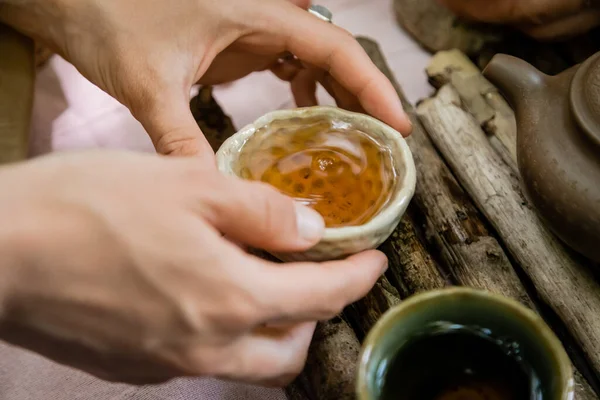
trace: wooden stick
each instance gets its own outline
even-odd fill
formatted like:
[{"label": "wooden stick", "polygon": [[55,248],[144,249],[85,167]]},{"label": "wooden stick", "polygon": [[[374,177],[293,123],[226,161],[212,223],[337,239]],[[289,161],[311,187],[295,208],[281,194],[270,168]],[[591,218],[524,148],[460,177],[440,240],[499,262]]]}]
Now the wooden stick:
[{"label": "wooden stick", "polygon": [[424,101],[417,107],[417,113],[435,144],[442,153],[459,181],[494,227],[510,252],[533,282],[542,300],[549,305],[565,323],[581,346],[596,371],[600,370],[600,287],[590,271],[576,261],[560,242],[544,227],[519,190],[519,180],[489,145],[477,121],[462,109],[459,95],[450,84],[440,89],[435,97]]},{"label": "wooden stick", "polygon": [[395,288],[384,275],[366,297],[359,301],[347,307],[344,313],[353,327],[359,339],[362,341],[375,324],[387,310],[401,302],[401,297],[396,288]]},{"label": "wooden stick", "polygon": [[307,391],[311,399],[320,400],[355,400],[355,382],[357,370],[357,364],[360,351],[360,344],[354,332],[344,319],[337,317],[329,321],[318,324],[311,345],[308,358],[303,373],[309,386]]},{"label": "wooden stick", "polygon": [[446,84],[451,83],[456,89],[466,110],[473,116],[488,135],[495,136],[504,147],[495,146],[505,161],[515,168],[516,152],[516,122],[514,112],[499,92],[481,73],[480,69],[463,53],[457,50],[450,50],[435,54],[426,70],[430,81],[437,89]]},{"label": "wooden stick", "polygon": [[213,90],[212,86],[204,86],[200,88],[198,95],[193,98],[190,103],[190,108],[195,119],[214,152],[216,152],[226,139],[233,135],[236,131],[231,118],[226,115],[213,96]]}]

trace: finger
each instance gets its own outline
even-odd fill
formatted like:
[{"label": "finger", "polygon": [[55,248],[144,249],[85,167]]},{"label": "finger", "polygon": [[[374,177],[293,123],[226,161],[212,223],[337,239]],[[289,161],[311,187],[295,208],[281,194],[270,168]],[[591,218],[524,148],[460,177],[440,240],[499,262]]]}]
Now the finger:
[{"label": "finger", "polygon": [[[390,81],[377,68],[357,41],[349,34],[338,27],[322,20],[286,2],[273,2],[273,6],[267,9],[261,8],[262,12],[272,13],[268,19],[268,23],[260,28],[263,37],[255,37],[260,43],[276,43],[302,60],[329,72],[337,81],[358,99],[368,113],[392,126],[406,136],[411,132],[410,122]],[[280,15],[287,15],[284,20]],[[282,51],[281,47],[273,50]],[[265,16],[261,15],[263,21]]]},{"label": "finger", "polygon": [[296,6],[302,9],[307,10],[311,5],[311,1],[309,0],[287,0],[289,1]]},{"label": "finger", "polygon": [[240,338],[227,348],[212,355],[215,360],[216,369],[212,375],[222,379],[227,379],[265,386],[283,387],[291,382],[302,370],[306,361],[311,340],[316,326],[316,322],[309,322],[295,325],[272,327],[264,327],[258,328],[253,332]]},{"label": "finger", "polygon": [[179,92],[172,90],[156,90],[138,98],[130,108],[133,114],[143,125],[150,137],[157,152],[164,155],[183,156],[196,156],[209,165],[214,166],[215,164],[213,151],[198,125],[194,119],[189,106],[189,93],[185,94],[183,89]]},{"label": "finger", "polygon": [[317,105],[318,101],[316,93],[317,89],[318,70],[313,69],[305,69],[298,72],[295,77],[291,80],[290,84],[292,93],[297,106],[300,107],[308,107]]},{"label": "finger", "polygon": [[260,260],[255,261],[263,265],[259,270],[256,282],[260,282],[260,288],[256,288],[256,292],[260,294],[263,306],[262,312],[266,321],[273,322],[292,322],[318,320],[326,320],[338,314],[342,311],[344,307],[364,297],[372,288],[387,268],[387,259],[384,254],[376,250],[371,250],[340,260],[321,263],[289,263],[284,266]]},{"label": "finger", "polygon": [[273,74],[280,79],[287,82],[291,82],[295,78],[298,73],[304,69],[296,62],[290,62],[286,60],[279,60],[271,66],[270,69]]},{"label": "finger", "polygon": [[218,230],[226,235],[231,240],[238,241],[257,248],[274,251],[290,251],[303,250],[311,247],[319,241],[324,231],[324,222],[322,216],[315,211],[296,202],[289,197],[282,194],[272,187],[261,182],[251,182],[236,178],[220,177],[214,186],[214,190],[209,193],[205,193],[205,205],[201,211],[203,216]]},{"label": "finger", "polygon": [[335,100],[338,107],[351,111],[356,112],[364,113],[365,111],[357,98],[353,94],[349,92],[328,74],[324,74],[319,80],[320,83]]}]

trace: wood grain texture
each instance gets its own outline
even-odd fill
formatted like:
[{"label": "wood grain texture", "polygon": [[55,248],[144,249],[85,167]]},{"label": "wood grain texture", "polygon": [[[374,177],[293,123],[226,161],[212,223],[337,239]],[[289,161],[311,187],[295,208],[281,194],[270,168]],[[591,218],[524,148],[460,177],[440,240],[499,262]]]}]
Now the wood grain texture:
[{"label": "wood grain texture", "polygon": [[333,399],[346,400],[353,400],[355,396],[355,381],[357,370],[357,363],[360,351],[360,344],[354,332],[348,323],[339,316],[331,320],[318,324],[310,348],[306,365],[300,379],[306,383],[304,390],[308,395],[310,399],[321,400]]},{"label": "wood grain texture", "polygon": [[34,50],[33,41],[23,36],[7,26],[0,24],[0,164],[22,160],[27,157],[29,137],[30,122],[33,104],[34,68]]},{"label": "wood grain texture", "polygon": [[481,74],[481,70],[461,51],[455,49],[453,50],[439,52],[435,54],[426,70],[429,81],[438,89],[446,84],[451,83],[458,93],[464,107],[477,121],[485,132],[490,136],[495,136],[509,153],[503,154],[502,148],[496,148],[502,153],[504,161],[509,163],[516,159],[516,119],[513,111],[499,91]]},{"label": "wood grain texture", "polygon": [[600,287],[591,271],[570,253],[542,224],[521,193],[518,178],[491,147],[475,118],[463,110],[458,92],[449,84],[442,87],[435,96],[422,102],[417,108],[417,112],[431,138],[448,163],[457,179],[469,194],[479,209],[487,218],[498,233],[506,247],[532,281],[540,297],[562,319],[578,342],[596,371],[600,371]]}]

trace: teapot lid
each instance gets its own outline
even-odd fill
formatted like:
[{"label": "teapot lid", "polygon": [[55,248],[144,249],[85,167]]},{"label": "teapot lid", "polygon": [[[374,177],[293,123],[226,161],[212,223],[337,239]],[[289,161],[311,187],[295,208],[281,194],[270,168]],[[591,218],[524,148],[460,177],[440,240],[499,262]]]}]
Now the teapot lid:
[{"label": "teapot lid", "polygon": [[570,97],[571,105],[575,119],[583,131],[598,145],[600,145],[600,51],[584,62],[576,72],[571,85],[570,92]]}]

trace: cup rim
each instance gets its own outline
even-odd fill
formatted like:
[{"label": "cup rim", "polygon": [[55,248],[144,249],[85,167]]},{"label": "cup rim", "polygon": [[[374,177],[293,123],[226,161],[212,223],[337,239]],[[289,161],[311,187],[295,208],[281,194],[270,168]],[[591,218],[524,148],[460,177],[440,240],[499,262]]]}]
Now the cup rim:
[{"label": "cup rim", "polygon": [[572,400],[574,393],[573,369],[571,361],[558,337],[540,316],[532,310],[511,298],[484,290],[466,287],[450,287],[423,292],[411,296],[397,305],[387,310],[371,329],[365,338],[360,352],[355,389],[358,400],[372,400],[368,390],[367,367],[370,355],[373,351],[375,344],[383,338],[385,328],[392,326],[401,315],[408,312],[423,303],[436,299],[453,298],[457,297],[491,301],[509,309],[512,313],[527,324],[536,328],[540,338],[553,350],[552,354],[557,362],[560,379],[560,386],[561,400]]},{"label": "cup rim", "polygon": [[[404,168],[404,176],[401,182],[397,183],[393,196],[393,200],[389,202],[372,218],[364,224],[354,226],[334,227],[325,228],[322,240],[335,241],[350,239],[358,235],[362,236],[371,234],[375,235],[382,227],[387,225],[403,212],[414,195],[416,184],[416,169],[411,151],[405,139],[398,131],[381,121],[365,114],[349,111],[333,106],[312,106],[289,109],[277,110],[265,114],[242,128],[223,142],[216,154],[217,166],[220,171],[236,176],[231,167],[231,155],[226,155],[225,151],[239,150],[250,136],[254,134],[256,130],[274,120],[302,116],[309,114],[319,114],[333,116],[341,116],[351,120],[362,119],[376,125],[381,129],[381,133],[389,140],[395,143],[400,152],[401,162]],[[393,160],[397,163],[398,153],[392,153]]]}]

